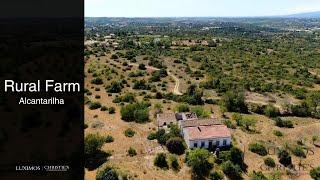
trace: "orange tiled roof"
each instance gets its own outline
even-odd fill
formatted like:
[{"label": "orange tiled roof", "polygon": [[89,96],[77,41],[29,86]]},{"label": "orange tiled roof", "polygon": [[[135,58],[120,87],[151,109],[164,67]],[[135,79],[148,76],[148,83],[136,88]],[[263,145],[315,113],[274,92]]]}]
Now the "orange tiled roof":
[{"label": "orange tiled roof", "polygon": [[210,126],[206,126],[190,127],[183,128],[188,134],[190,140],[208,139],[212,138],[227,137],[231,137],[231,135],[229,129],[224,125],[212,125]]}]

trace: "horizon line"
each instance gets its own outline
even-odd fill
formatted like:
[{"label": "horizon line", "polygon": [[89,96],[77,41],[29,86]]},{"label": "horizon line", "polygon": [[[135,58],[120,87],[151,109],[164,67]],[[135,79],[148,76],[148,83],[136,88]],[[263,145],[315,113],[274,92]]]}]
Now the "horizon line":
[{"label": "horizon line", "polygon": [[319,12],[320,14],[320,10],[317,10],[313,11],[303,11],[295,13],[286,14],[282,15],[268,15],[244,16],[83,16],[86,18],[316,18],[314,17],[289,17],[292,16],[302,14],[315,13]]},{"label": "horizon line", "polygon": [[266,16],[85,16],[85,18],[319,18],[317,17],[291,17],[291,15],[268,15]]}]

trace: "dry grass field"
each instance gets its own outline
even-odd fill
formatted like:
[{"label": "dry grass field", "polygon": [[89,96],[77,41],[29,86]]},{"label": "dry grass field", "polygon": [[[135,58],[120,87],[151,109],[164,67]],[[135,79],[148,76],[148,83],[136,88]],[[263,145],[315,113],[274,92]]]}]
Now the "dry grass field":
[{"label": "dry grass field", "polygon": [[[166,148],[161,146],[154,140],[147,140],[148,134],[157,128],[155,120],[153,107],[151,107],[150,115],[151,121],[147,123],[141,124],[121,120],[120,107],[118,104],[112,102],[115,95],[109,96],[102,85],[94,85],[90,83],[93,77],[86,72],[86,76],[85,87],[93,93],[87,97],[92,101],[98,101],[103,105],[107,107],[115,107],[115,114],[110,114],[99,109],[91,110],[85,105],[85,122],[88,126],[85,131],[85,134],[94,133],[98,133],[105,136],[110,135],[114,138],[114,142],[105,144],[102,149],[104,151],[112,151],[112,156],[108,158],[106,163],[112,166],[120,168],[123,171],[127,172],[135,179],[169,179],[191,179],[191,169],[184,164],[184,155],[179,157],[179,162],[182,167],[180,171],[176,172],[172,170],[162,170],[153,166],[153,160],[157,152],[167,152]],[[296,144],[298,140],[302,140],[306,146],[313,150],[314,154],[309,153],[306,158],[300,158],[293,156],[293,163],[311,164],[315,166],[320,164],[320,148],[316,148],[312,143],[312,136],[316,135],[320,136],[320,122],[316,119],[287,117],[294,122],[294,128],[285,129],[274,126],[274,121],[265,116],[252,114],[253,115],[243,115],[257,120],[257,125],[253,128],[257,131],[253,133],[247,132],[239,128],[232,130],[232,135],[234,139],[234,145],[244,150],[245,154],[245,162],[248,166],[248,174],[243,175],[245,179],[249,179],[249,172],[256,171],[261,171],[267,175],[272,175],[276,171],[268,171],[261,169],[263,162],[263,157],[249,151],[248,147],[251,142],[261,142],[271,149],[270,155],[273,159],[277,159],[275,153],[272,154],[273,147],[282,147],[288,144]],[[132,71],[136,71],[137,67],[133,66],[130,71],[123,72],[121,59],[116,61],[110,59],[109,55],[98,58],[91,57],[86,63],[86,71],[93,66],[103,69],[105,66],[110,67],[114,67],[120,76],[127,77],[128,73]],[[273,95],[263,95],[255,93],[249,93],[245,96],[248,102],[254,102],[263,104],[267,104],[275,98],[280,107],[284,98],[271,97]],[[308,170],[304,171],[299,171],[299,176],[280,170],[279,171],[283,179],[299,179],[303,180],[309,178]],[[159,103],[163,104],[163,111],[173,111],[177,103],[170,101],[164,103],[160,100],[150,99],[152,105]],[[205,108],[213,113],[217,117],[222,118],[222,114],[218,105],[206,105]],[[174,74],[183,74],[179,67],[173,66],[170,62],[170,58],[165,58],[169,71]],[[85,179],[90,180],[95,180],[96,170],[86,170]],[[180,81],[181,85],[181,92],[185,87],[186,81],[193,79],[184,74]],[[124,132],[128,128],[133,128],[137,133],[132,137],[125,137]],[[173,91],[175,82],[169,77],[163,80],[168,82],[168,91]],[[137,155],[133,157],[127,156],[127,150],[131,147],[137,150]],[[273,134],[273,130],[279,130],[283,133],[283,137],[278,137]],[[125,87],[123,92],[132,92],[132,89]],[[226,117],[231,119],[232,113],[225,113]],[[143,98],[137,94],[139,91],[134,90],[139,100]],[[286,98],[286,101],[294,102],[295,99]],[[115,77],[109,81],[120,80],[119,77]],[[95,99],[96,94],[100,96],[100,99]],[[95,88],[100,88],[100,91],[95,91]],[[107,84],[108,80],[104,79]]]}]

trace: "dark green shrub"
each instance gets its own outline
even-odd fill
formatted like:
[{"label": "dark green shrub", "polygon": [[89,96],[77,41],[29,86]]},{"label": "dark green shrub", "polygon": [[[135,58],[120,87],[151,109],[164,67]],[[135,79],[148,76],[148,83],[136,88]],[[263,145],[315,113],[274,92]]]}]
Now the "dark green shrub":
[{"label": "dark green shrub", "polygon": [[254,144],[249,144],[249,149],[250,151],[260,155],[263,156],[267,155],[267,151],[266,149],[262,144],[258,143],[252,143]]},{"label": "dark green shrub", "polygon": [[299,105],[291,105],[290,107],[292,114],[292,115],[300,117],[306,117],[311,115],[311,110],[307,103],[305,102],[303,102]]},{"label": "dark green shrub", "polygon": [[128,155],[132,157],[137,155],[137,153],[135,149],[131,147],[128,149]]},{"label": "dark green shrub", "polygon": [[264,106],[266,105],[254,104],[250,104],[250,108],[253,113],[260,114],[265,114],[265,112],[264,112],[266,107]]},{"label": "dark green shrub", "polygon": [[232,120],[236,121],[237,126],[242,126],[243,124],[243,116],[241,114],[237,113],[233,113],[232,116]]},{"label": "dark green shrub", "polygon": [[265,166],[266,165],[270,167],[275,167],[276,166],[275,161],[270,157],[268,157],[264,159]]},{"label": "dark green shrub", "polygon": [[302,147],[301,146],[297,146],[292,149],[292,153],[296,156],[306,158],[306,153]]},{"label": "dark green shrub", "polygon": [[139,64],[138,68],[141,70],[146,70],[146,66],[143,64]]},{"label": "dark green shrub", "polygon": [[135,72],[131,72],[127,75],[130,77],[140,77],[144,76],[145,73],[142,71],[139,71]]},{"label": "dark green shrub", "polygon": [[100,78],[95,78],[91,80],[91,83],[94,84],[98,85],[103,84],[103,80]]},{"label": "dark green shrub", "polygon": [[175,59],[173,62],[179,64],[183,62],[181,60]]},{"label": "dark green shrub", "polygon": [[215,171],[211,173],[210,174],[210,180],[223,180],[224,178],[223,174],[219,172]]},{"label": "dark green shrub", "polygon": [[105,106],[102,106],[100,110],[103,111],[107,111],[109,109]]},{"label": "dark green shrub", "polygon": [[166,168],[166,169],[168,168],[167,157],[165,153],[158,153],[156,156],[155,160],[154,158],[154,165],[160,168]]},{"label": "dark green shrub", "polygon": [[135,94],[131,93],[127,93],[124,95],[119,97],[119,96],[114,99],[113,102],[116,103],[124,102],[131,103],[135,102]]},{"label": "dark green shrub", "polygon": [[292,121],[288,120],[283,120],[283,123],[284,127],[289,128],[293,128],[294,127]]},{"label": "dark green shrub", "polygon": [[217,157],[218,158],[214,161],[218,164],[220,164],[229,160],[230,162],[231,160],[231,155],[230,151],[221,151]]},{"label": "dark green shrub", "polygon": [[110,143],[114,141],[114,139],[111,135],[107,135],[105,139],[106,144],[107,143]]},{"label": "dark green shrub", "polygon": [[147,138],[149,140],[153,140],[157,138],[157,133],[153,132],[149,133],[149,134]]},{"label": "dark green shrub", "polygon": [[282,137],[283,135],[283,133],[281,131],[275,130],[274,129],[273,134],[278,137]]},{"label": "dark green shrub", "polygon": [[190,151],[186,154],[186,159],[187,165],[191,167],[193,172],[197,177],[202,178],[208,175],[210,171],[213,167],[213,165],[210,161],[209,159],[211,155],[209,151],[205,149],[204,149],[197,148]]},{"label": "dark green shrub", "polygon": [[225,93],[225,94],[222,98],[222,107],[226,109],[228,111],[232,112],[236,112],[247,113],[248,112],[248,108],[244,98],[244,93],[240,92],[240,93],[236,91],[229,91]]},{"label": "dark green shrub", "polygon": [[113,107],[111,107],[108,109],[109,113],[110,114],[114,114],[115,112],[115,108]]},{"label": "dark green shrub", "polygon": [[197,106],[193,108],[192,109],[191,111],[195,113],[196,113],[197,117],[204,118],[209,118],[210,116],[210,112],[206,111],[202,106]]},{"label": "dark green shrub", "polygon": [[90,107],[88,108],[92,110],[97,109],[101,107],[101,104],[98,102],[91,102],[89,106]]},{"label": "dark green shrub", "polygon": [[278,117],[274,119],[275,121],[275,125],[279,127],[284,127],[284,125],[283,120],[279,117]]},{"label": "dark green shrub", "polygon": [[268,179],[261,171],[257,172],[253,171],[252,176],[251,174],[250,180],[268,180]]},{"label": "dark green shrub", "polygon": [[155,98],[158,99],[162,99],[163,97],[162,93],[160,92],[156,92]]},{"label": "dark green shrub", "polygon": [[275,119],[275,125],[279,127],[293,128],[294,127],[292,121],[288,120],[282,120],[282,119],[278,117],[276,118]]},{"label": "dark green shrub", "polygon": [[206,99],[205,102],[207,104],[217,104],[217,100],[215,99]]},{"label": "dark green shrub", "polygon": [[123,87],[122,83],[120,82],[115,82],[115,81],[111,83],[111,85],[106,88],[107,92],[110,93],[117,93],[121,92],[121,91]]},{"label": "dark green shrub", "polygon": [[138,109],[135,111],[135,115],[136,119],[135,117],[135,122],[139,123],[143,123],[148,121],[149,119],[149,109],[145,109],[147,108],[143,109]]},{"label": "dark green shrub", "polygon": [[146,90],[150,90],[151,88],[149,84],[143,79],[144,80],[138,80],[134,82],[133,89]]},{"label": "dark green shrub", "polygon": [[171,124],[169,131],[170,138],[171,137],[181,137],[182,139],[182,137],[180,133],[181,133],[181,130],[177,124]]},{"label": "dark green shrub", "polygon": [[118,59],[119,58],[118,55],[114,54],[112,54],[111,57],[111,59]]},{"label": "dark green shrub", "polygon": [[169,152],[175,154],[179,155],[183,154],[186,148],[184,144],[184,140],[182,138],[178,137],[173,137],[166,141],[166,146]]},{"label": "dark green shrub", "polygon": [[185,104],[180,104],[176,107],[178,112],[189,112],[190,110],[189,105]]},{"label": "dark green shrub", "polygon": [[249,118],[246,117],[242,119],[241,123],[243,127],[246,127],[244,128],[249,131],[252,129],[249,127],[254,127],[257,121],[255,120],[257,119]]},{"label": "dark green shrub", "polygon": [[182,98],[183,102],[185,102],[192,105],[203,105],[204,102],[202,98],[203,96],[203,90],[199,88],[198,87],[197,85],[193,84],[189,86],[185,94],[179,98]]},{"label": "dark green shrub", "polygon": [[121,114],[121,119],[125,121],[129,122],[133,121],[141,123],[145,122],[149,120],[149,111],[148,106],[150,105],[149,103],[141,102],[142,103],[138,103],[128,104],[122,107],[120,112]]},{"label": "dark green shrub", "polygon": [[136,108],[137,107],[133,104],[129,104],[121,108],[121,118],[126,121],[134,121],[134,116]]},{"label": "dark green shrub", "polygon": [[135,135],[135,131],[130,128],[126,129],[124,133],[126,137],[133,137]]},{"label": "dark green shrub", "polygon": [[156,133],[158,143],[164,145],[165,145],[167,141],[170,137],[170,135],[166,133],[164,129],[159,129]]},{"label": "dark green shrub", "polygon": [[279,162],[283,165],[287,167],[288,166],[292,164],[292,160],[290,155],[289,152],[285,151],[287,150],[282,149],[280,150],[279,150],[278,154]]},{"label": "dark green shrub", "polygon": [[102,168],[97,171],[96,180],[118,180],[119,178],[118,172],[113,168],[108,166]]},{"label": "dark green shrub", "polygon": [[121,99],[122,102],[132,103],[135,102],[135,95],[131,93],[126,93]]},{"label": "dark green shrub", "polygon": [[84,143],[85,155],[87,156],[91,156],[100,151],[105,141],[103,136],[101,136],[98,134],[88,134],[84,139]]},{"label": "dark green shrub", "polygon": [[239,165],[235,164],[234,165],[231,161],[227,161],[223,163],[222,164],[222,169],[225,175],[227,176],[231,179],[241,179],[242,177],[242,171]]},{"label": "dark green shrub", "polygon": [[180,167],[177,157],[175,155],[171,155],[170,157],[169,155],[169,164],[172,169],[176,171],[180,169]]},{"label": "dark green shrub", "polygon": [[310,176],[315,180],[319,180],[320,178],[320,166],[315,168],[314,167],[311,171],[310,169]]},{"label": "dark green shrub", "polygon": [[228,119],[227,119],[223,122],[228,128],[232,129],[236,129],[236,125],[233,123],[231,123],[233,122]]},{"label": "dark green shrub", "polygon": [[232,147],[230,150],[230,159],[234,164],[238,164],[242,169],[242,167],[244,164],[243,157],[244,159],[244,154],[240,149],[236,147]]},{"label": "dark green shrub", "polygon": [[270,104],[266,106],[264,110],[264,114],[269,117],[275,117],[279,115],[280,114],[279,109]]}]

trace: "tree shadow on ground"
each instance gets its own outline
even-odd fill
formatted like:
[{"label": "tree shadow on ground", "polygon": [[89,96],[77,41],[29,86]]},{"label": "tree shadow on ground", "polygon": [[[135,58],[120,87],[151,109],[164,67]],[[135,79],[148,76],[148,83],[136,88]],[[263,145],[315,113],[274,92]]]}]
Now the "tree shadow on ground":
[{"label": "tree shadow on ground", "polygon": [[111,155],[111,153],[102,151],[98,151],[98,152],[92,155],[87,155],[85,158],[85,168],[86,168],[90,171],[94,170],[100,166],[107,161],[108,157],[112,156]]}]

